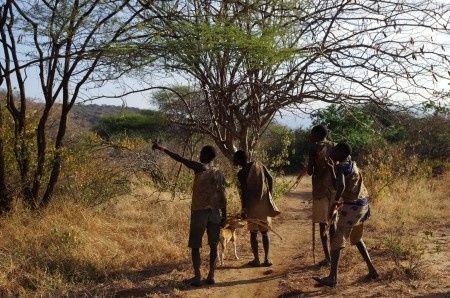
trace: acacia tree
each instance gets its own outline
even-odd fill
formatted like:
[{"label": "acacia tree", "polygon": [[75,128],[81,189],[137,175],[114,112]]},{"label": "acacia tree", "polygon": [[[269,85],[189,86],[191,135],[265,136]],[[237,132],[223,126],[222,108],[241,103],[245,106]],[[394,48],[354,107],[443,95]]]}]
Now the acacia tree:
[{"label": "acacia tree", "polygon": [[174,122],[210,136],[226,156],[231,157],[236,145],[245,150],[251,151],[277,112],[286,107],[301,107],[316,101],[350,104],[373,102],[378,105],[401,103],[414,97],[427,97],[433,90],[435,81],[448,78],[449,58],[441,41],[449,36],[449,5],[430,0],[323,0],[313,1],[259,0],[253,1],[241,0],[227,1],[184,0],[180,1],[140,1],[156,19],[147,23],[146,32],[157,34],[158,48],[160,52],[159,66],[170,74],[185,78],[197,99],[193,101],[191,92],[185,96],[173,95],[172,100],[181,101],[183,113],[175,112],[170,115]]},{"label": "acacia tree", "polygon": [[[60,173],[68,115],[83,90],[100,86],[105,80],[114,79],[122,74],[113,73],[109,58],[127,46],[129,38],[136,39],[136,17],[142,10],[128,9],[137,4],[130,0],[49,0],[41,1],[11,1],[2,7],[4,26],[0,27],[1,55],[1,68],[0,78],[5,85],[6,97],[1,104],[5,105],[14,124],[14,152],[21,183],[21,192],[26,202],[33,208],[47,205],[52,197]],[[27,110],[29,105],[27,95],[31,88],[38,89],[44,100],[42,108],[38,110],[38,122],[36,126],[30,125]],[[51,113],[57,113],[58,122],[56,130],[50,135],[48,122]],[[0,150],[0,162],[4,156]],[[0,166],[0,181],[3,174]],[[30,135],[34,135],[34,140],[30,140]]]}]

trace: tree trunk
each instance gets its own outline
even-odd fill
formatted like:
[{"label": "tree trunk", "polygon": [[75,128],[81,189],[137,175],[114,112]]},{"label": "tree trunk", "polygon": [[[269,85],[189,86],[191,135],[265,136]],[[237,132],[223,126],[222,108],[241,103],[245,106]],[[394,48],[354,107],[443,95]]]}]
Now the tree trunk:
[{"label": "tree trunk", "polygon": [[11,199],[8,192],[6,182],[6,168],[4,152],[4,135],[3,131],[4,127],[3,110],[3,98],[0,101],[0,214],[6,213],[10,210],[11,204]]},{"label": "tree trunk", "polygon": [[66,132],[68,114],[71,108],[63,105],[61,113],[60,121],[55,143],[55,149],[54,153],[53,158],[52,168],[49,180],[47,184],[46,190],[43,196],[41,201],[40,206],[45,207],[48,205],[53,195],[55,186],[57,184],[61,169],[62,157],[61,151],[63,143],[64,136]]},{"label": "tree trunk", "polygon": [[46,145],[47,143],[45,133],[45,125],[47,121],[50,111],[52,104],[46,102],[46,105],[36,131],[37,154],[37,162],[32,189],[33,197],[37,199],[39,197],[39,193],[41,188],[41,184],[42,176],[44,171],[44,167],[46,160],[45,156],[46,152]]}]

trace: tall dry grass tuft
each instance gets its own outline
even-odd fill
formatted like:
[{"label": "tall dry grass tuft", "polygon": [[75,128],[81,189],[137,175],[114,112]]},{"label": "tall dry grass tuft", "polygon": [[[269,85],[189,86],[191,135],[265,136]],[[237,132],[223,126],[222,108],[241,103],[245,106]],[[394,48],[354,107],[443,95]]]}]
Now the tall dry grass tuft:
[{"label": "tall dry grass tuft", "polygon": [[18,206],[8,217],[0,219],[0,296],[25,295],[64,295],[82,290],[99,283],[114,279],[119,274],[126,274],[126,271],[149,268],[157,265],[182,263],[187,261],[185,238],[187,232],[189,209],[188,201],[166,203],[162,202],[158,203],[152,198],[150,189],[141,189],[136,191],[134,196],[126,195],[94,208],[69,200],[59,200],[38,215]]},{"label": "tall dry grass tuft", "polygon": [[449,228],[448,216],[450,212],[449,199],[450,172],[446,172],[433,178],[429,163],[421,161],[415,155],[410,155],[401,147],[391,147],[375,150],[367,158],[363,173],[370,191],[372,200],[373,215],[368,226],[369,231],[368,235],[377,238],[375,246],[380,246],[393,263],[392,271],[393,275],[413,279],[419,278],[423,275],[426,265],[425,257],[427,252],[427,248],[432,242],[431,236]]},{"label": "tall dry grass tuft", "polygon": [[406,232],[416,229],[419,221],[421,228],[428,226],[434,226],[442,222],[449,209],[447,202],[449,197],[448,187],[450,180],[450,173],[446,172],[436,177],[432,176],[431,168],[427,162],[420,161],[416,155],[409,155],[402,146],[392,146],[381,149],[373,149],[366,159],[366,163],[363,168],[365,182],[369,189],[376,215],[373,221],[377,229],[387,232],[397,232],[403,225]]}]

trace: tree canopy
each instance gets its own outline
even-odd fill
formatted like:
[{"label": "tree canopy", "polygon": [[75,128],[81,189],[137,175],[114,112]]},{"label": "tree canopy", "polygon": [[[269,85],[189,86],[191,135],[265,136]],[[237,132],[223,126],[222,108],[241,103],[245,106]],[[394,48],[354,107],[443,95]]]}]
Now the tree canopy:
[{"label": "tree canopy", "polygon": [[[378,105],[406,104],[421,98],[429,98],[436,88],[435,81],[449,79],[449,57],[442,40],[449,37],[449,5],[430,0],[411,1],[333,0],[305,1],[271,0],[243,1],[220,1],[184,0],[144,2],[147,14],[144,32],[156,36],[148,51],[155,55],[158,69],[183,78],[187,88],[196,93],[197,101],[188,100],[178,94],[172,98],[181,103],[185,112],[183,116],[172,114],[174,121],[210,136],[226,156],[231,156],[236,146],[251,151],[277,112],[287,107],[301,109],[314,102],[344,103],[348,105],[372,102]],[[207,113],[197,113],[199,105]],[[150,73],[154,72],[155,67],[147,68]],[[142,51],[141,60],[147,55]]]}]

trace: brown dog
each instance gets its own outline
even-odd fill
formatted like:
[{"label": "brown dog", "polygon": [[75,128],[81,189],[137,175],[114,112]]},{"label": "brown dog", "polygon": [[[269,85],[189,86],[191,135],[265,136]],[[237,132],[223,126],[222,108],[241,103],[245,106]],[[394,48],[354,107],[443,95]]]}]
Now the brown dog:
[{"label": "brown dog", "polygon": [[220,240],[220,249],[219,258],[220,264],[222,267],[224,263],[225,251],[229,242],[232,242],[234,246],[234,250],[235,258],[238,259],[236,245],[236,230],[245,226],[245,225],[240,219],[234,218],[228,218],[224,227],[222,229],[221,228],[219,242]]}]

